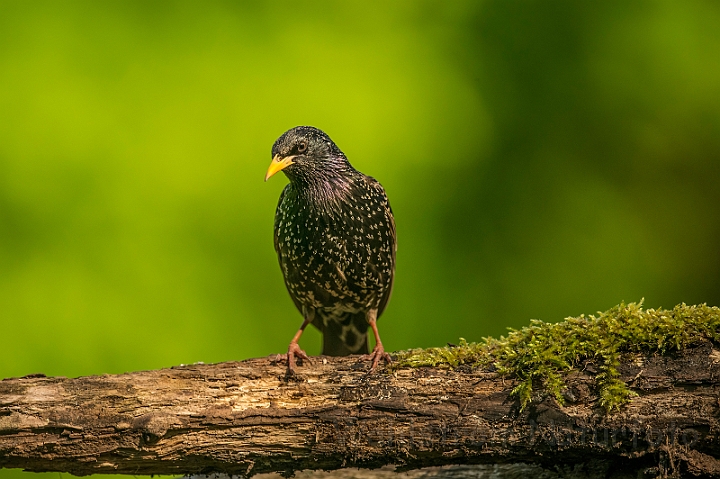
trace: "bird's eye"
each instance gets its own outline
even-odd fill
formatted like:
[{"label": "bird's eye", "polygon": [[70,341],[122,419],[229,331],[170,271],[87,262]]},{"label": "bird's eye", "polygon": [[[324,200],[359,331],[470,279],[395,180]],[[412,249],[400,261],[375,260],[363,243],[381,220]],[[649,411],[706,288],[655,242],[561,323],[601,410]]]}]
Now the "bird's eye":
[{"label": "bird's eye", "polygon": [[307,143],[304,141],[303,141],[299,143],[297,149],[298,153],[302,153],[306,151],[307,149]]}]

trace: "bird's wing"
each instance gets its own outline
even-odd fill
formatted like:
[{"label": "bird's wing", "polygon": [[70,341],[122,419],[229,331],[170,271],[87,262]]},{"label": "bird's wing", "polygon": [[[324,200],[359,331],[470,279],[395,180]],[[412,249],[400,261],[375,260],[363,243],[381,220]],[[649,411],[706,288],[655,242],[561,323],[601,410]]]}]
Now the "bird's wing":
[{"label": "bird's wing", "polygon": [[274,247],[277,254],[280,259],[281,253],[279,236],[280,230],[279,225],[281,218],[280,207],[287,192],[290,185],[286,185],[286,187],[282,191],[278,203],[274,220]]},{"label": "bird's wing", "polygon": [[382,198],[382,202],[385,206],[385,216],[389,226],[391,243],[389,260],[391,265],[391,269],[389,281],[389,286],[381,299],[378,310],[378,317],[382,314],[390,299],[394,282],[396,252],[397,248],[396,231],[396,227],[392,210],[386,192],[380,183],[372,177],[368,177],[369,186]]},{"label": "bird's wing", "polygon": [[288,278],[285,268],[282,249],[280,242],[280,223],[282,219],[281,206],[285,197],[288,193],[290,187],[289,183],[283,190],[279,199],[274,222],[274,247],[277,254],[281,270],[282,271],[286,287],[294,304],[301,314],[305,314],[302,303],[298,299],[290,290],[288,286],[288,281],[294,282],[297,279],[293,277]]}]

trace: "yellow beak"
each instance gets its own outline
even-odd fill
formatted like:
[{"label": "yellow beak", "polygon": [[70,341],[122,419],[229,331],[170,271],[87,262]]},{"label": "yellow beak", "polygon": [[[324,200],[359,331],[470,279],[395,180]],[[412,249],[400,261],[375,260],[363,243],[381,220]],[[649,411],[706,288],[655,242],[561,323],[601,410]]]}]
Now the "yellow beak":
[{"label": "yellow beak", "polygon": [[277,173],[293,163],[292,159],[296,156],[292,156],[281,158],[277,154],[273,159],[268,169],[265,177],[265,181]]}]

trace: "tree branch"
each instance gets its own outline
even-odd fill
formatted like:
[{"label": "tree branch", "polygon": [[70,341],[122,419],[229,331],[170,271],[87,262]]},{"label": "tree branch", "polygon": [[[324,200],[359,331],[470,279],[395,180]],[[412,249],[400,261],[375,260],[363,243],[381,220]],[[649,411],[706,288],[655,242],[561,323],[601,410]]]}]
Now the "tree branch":
[{"label": "tree branch", "polygon": [[515,383],[487,370],[418,368],[366,374],[368,365],[353,358],[315,358],[314,364],[301,366],[299,380],[285,380],[285,367],[266,358],[209,365],[200,364],[160,370],[69,379],[31,376],[0,381],[0,467],[19,467],[32,471],[58,471],[81,475],[100,473],[145,474],[196,474],[214,472],[247,475],[264,472],[364,467],[373,468],[393,463],[408,468],[447,464],[530,462],[546,466],[581,464],[592,460],[639,469],[655,466],[660,472],[687,471],[708,474],[720,472],[719,402],[720,392],[720,352],[707,342],[673,357],[628,357],[620,367],[621,376],[639,395],[617,413],[607,415],[597,404],[591,365],[568,376],[565,407],[548,397],[537,400],[522,413],[510,393]]}]

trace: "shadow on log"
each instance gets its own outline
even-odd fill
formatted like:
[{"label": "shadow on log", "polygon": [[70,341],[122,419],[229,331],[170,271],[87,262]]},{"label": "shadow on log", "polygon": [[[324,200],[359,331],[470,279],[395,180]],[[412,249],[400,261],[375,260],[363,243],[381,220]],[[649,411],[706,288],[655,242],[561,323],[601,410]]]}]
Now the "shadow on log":
[{"label": "shadow on log", "polygon": [[720,474],[720,352],[708,342],[669,357],[628,356],[620,366],[621,376],[639,396],[611,415],[598,406],[594,378],[587,370],[569,374],[563,407],[550,397],[540,398],[522,413],[510,393],[515,383],[487,370],[469,369],[406,368],[367,375],[367,364],[354,358],[314,358],[314,364],[302,366],[297,380],[287,381],[284,366],[266,358],[209,365],[200,364],[160,370],[70,379],[31,376],[0,381],[0,466],[35,471],[58,471],[81,475],[103,473],[143,475],[154,474],[207,474],[215,472],[237,475],[355,467],[375,468],[393,464],[401,470],[450,464],[495,464],[528,463],[553,471],[592,468],[603,471],[604,477],[621,474],[714,476]]}]

